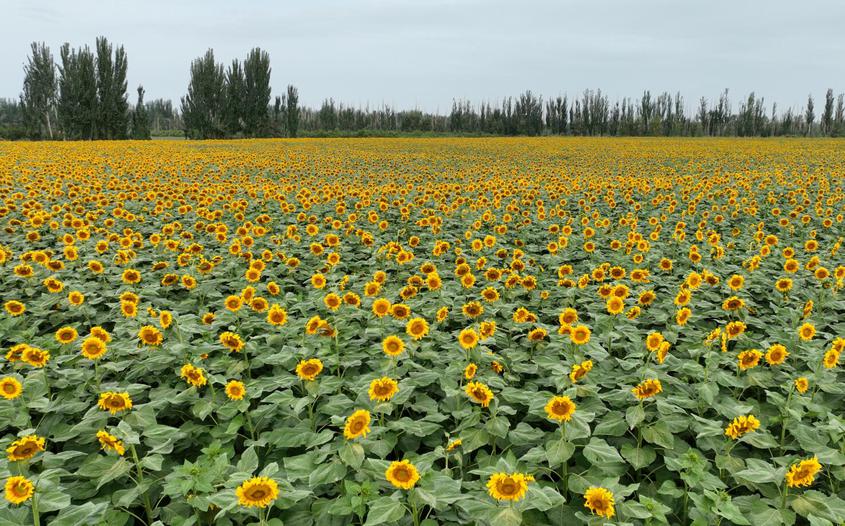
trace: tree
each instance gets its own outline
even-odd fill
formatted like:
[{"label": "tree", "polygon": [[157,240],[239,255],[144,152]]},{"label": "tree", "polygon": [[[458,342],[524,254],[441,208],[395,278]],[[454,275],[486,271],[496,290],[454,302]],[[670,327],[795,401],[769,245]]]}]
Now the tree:
[{"label": "tree", "polygon": [[238,60],[235,58],[226,73],[226,86],[225,93],[224,122],[227,134],[231,137],[242,132],[244,128],[244,116],[246,112],[245,103],[245,85],[243,68]]},{"label": "tree", "polygon": [[57,84],[56,80],[54,59],[47,44],[32,42],[31,47],[31,55],[23,69],[25,75],[23,89],[20,97],[25,123],[29,136],[35,138],[53,138],[53,126],[55,110]]},{"label": "tree", "polygon": [[253,137],[265,136],[269,134],[269,106],[271,95],[270,79],[271,71],[269,53],[258,48],[254,48],[249,53],[244,63],[243,110],[244,131],[246,135]]},{"label": "tree", "polygon": [[833,136],[841,136],[845,135],[845,99],[845,95],[840,93],[837,98],[833,127]]},{"label": "tree", "polygon": [[298,106],[298,90],[292,85],[288,85],[287,90],[287,106],[285,112],[287,120],[287,126],[288,136],[293,138],[297,137],[300,121],[300,110]]},{"label": "tree", "polygon": [[132,115],[132,138],[136,140],[146,140],[150,139],[150,134],[148,114],[143,100],[145,91],[143,87],[140,84],[137,89],[138,99]]},{"label": "tree", "polygon": [[821,118],[821,126],[823,135],[829,136],[832,135],[834,114],[834,98],[832,89],[828,89],[826,93],[824,111]]},{"label": "tree", "polygon": [[222,120],[225,97],[225,77],[222,65],[215,62],[213,50],[209,49],[204,56],[196,59],[191,63],[190,79],[187,93],[181,100],[181,105],[185,131],[187,136],[199,138],[220,138],[224,136],[224,128]]},{"label": "tree", "polygon": [[96,44],[97,95],[98,101],[97,124],[97,137],[103,139],[123,139],[127,138],[129,117],[126,74],[127,68],[127,59],[123,46],[119,46],[112,57],[113,47],[105,37],[97,37]]},{"label": "tree", "polygon": [[97,94],[97,77],[94,54],[87,46],[79,50],[71,49],[69,44],[65,43],[60,50],[61,64],[59,71],[59,92],[57,109],[59,124],[66,139],[94,139],[96,134],[99,106]]},{"label": "tree", "polygon": [[812,126],[815,120],[814,105],[813,99],[811,94],[808,95],[808,99],[805,112],[805,122],[806,126],[805,131],[805,136],[812,134]]}]

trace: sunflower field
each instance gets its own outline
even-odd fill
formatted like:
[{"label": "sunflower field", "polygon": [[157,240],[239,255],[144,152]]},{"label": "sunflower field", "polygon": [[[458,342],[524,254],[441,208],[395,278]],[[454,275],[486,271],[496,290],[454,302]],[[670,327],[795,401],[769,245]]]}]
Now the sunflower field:
[{"label": "sunflower field", "polygon": [[845,524],[845,390],[839,357],[845,350],[845,142],[837,140],[495,138],[16,143],[0,144],[0,444],[5,453],[0,460],[0,525],[413,525],[730,525]]}]

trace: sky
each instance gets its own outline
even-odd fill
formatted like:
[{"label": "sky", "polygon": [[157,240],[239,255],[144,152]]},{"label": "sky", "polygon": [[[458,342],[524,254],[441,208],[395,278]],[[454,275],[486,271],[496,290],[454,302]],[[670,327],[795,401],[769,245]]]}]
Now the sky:
[{"label": "sky", "polygon": [[346,104],[374,107],[386,103],[400,109],[418,109],[448,113],[454,98],[495,102],[528,89],[544,96],[575,95],[598,87],[612,98],[640,96],[644,90],[681,92],[691,112],[702,96],[712,100],[728,87],[734,107],[752,91],[781,108],[802,108],[811,92],[818,108],[828,87],[839,93],[845,91],[845,30],[845,2],[838,0],[730,0],[453,0],[230,0],[109,0],[2,0],[3,30],[0,34],[0,97],[16,97],[21,91],[24,64],[32,41],[46,41],[57,60],[61,43],[92,46],[98,34],[126,47],[130,101],[134,102],[136,85],[143,84],[147,99],[170,98],[176,104],[187,88],[190,62],[212,47],[218,61],[227,64],[257,46],[270,52],[273,95],[282,94],[287,84],[298,86],[301,104],[314,107],[329,97]]}]

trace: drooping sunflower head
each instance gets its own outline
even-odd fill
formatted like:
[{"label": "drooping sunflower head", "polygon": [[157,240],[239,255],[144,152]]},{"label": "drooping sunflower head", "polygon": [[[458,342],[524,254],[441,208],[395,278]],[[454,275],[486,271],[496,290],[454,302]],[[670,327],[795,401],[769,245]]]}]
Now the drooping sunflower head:
[{"label": "drooping sunflower head", "polygon": [[757,430],[760,426],[760,421],[755,416],[748,414],[750,415],[742,415],[734,418],[732,422],[727,427],[725,431],[725,435],[734,440],[735,440],[750,432]]},{"label": "drooping sunflower head", "polygon": [[371,430],[369,426],[371,419],[370,411],[364,410],[355,410],[346,420],[344,428],[344,436],[347,440],[351,440],[366,436]]},{"label": "drooping sunflower head", "polygon": [[28,460],[34,457],[38,452],[45,451],[45,438],[34,435],[28,435],[12,442],[6,449],[8,461],[17,461]]},{"label": "drooping sunflower head", "polygon": [[807,487],[811,486],[818,472],[823,468],[815,456],[811,458],[791,465],[789,470],[785,475],[785,477],[788,487],[792,488],[797,487]]},{"label": "drooping sunflower head", "polygon": [[119,455],[124,455],[125,451],[125,447],[122,441],[115,436],[103,430],[97,432],[96,436],[101,446],[104,451],[114,451]]},{"label": "drooping sunflower head", "polygon": [[662,392],[662,386],[660,380],[655,378],[656,379],[646,379],[632,389],[633,394],[640,400],[644,400],[653,397]]},{"label": "drooping sunflower head", "polygon": [[226,331],[219,336],[219,340],[221,344],[229,350],[235,352],[240,352],[244,348],[245,344],[238,334],[234,333],[235,332]]},{"label": "drooping sunflower head", "polygon": [[419,473],[415,466],[406,460],[392,462],[385,472],[386,479],[395,487],[401,489],[408,490],[412,489],[419,479]]},{"label": "drooping sunflower head", "polygon": [[195,367],[191,364],[184,364],[180,371],[180,377],[184,379],[190,385],[198,388],[206,385],[207,381],[203,369]]},{"label": "drooping sunflower head", "polygon": [[246,507],[250,507],[265,508],[278,498],[279,493],[276,481],[267,477],[254,477],[242,483],[236,490],[239,505]]},{"label": "drooping sunflower head", "polygon": [[479,404],[483,407],[487,408],[494,397],[493,393],[488,386],[481,382],[476,381],[474,382],[469,382],[465,388],[465,392],[472,401]]}]

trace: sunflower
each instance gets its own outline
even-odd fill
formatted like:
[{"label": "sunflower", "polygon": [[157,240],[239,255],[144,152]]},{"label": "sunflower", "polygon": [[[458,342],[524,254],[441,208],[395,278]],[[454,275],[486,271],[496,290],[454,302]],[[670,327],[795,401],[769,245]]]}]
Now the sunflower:
[{"label": "sunflower", "polygon": [[103,328],[99,326],[95,326],[90,329],[89,334],[92,337],[98,338],[105,343],[109,343],[112,339],[110,333]]},{"label": "sunflower", "polygon": [[426,320],[420,317],[416,317],[409,320],[406,325],[406,332],[413,340],[420,340],[429,333],[429,326]]},{"label": "sunflower", "polygon": [[571,325],[577,321],[578,321],[578,315],[577,311],[573,308],[566,308],[559,314],[559,323],[561,326],[566,325]]},{"label": "sunflower", "polygon": [[267,322],[272,325],[277,326],[282,326],[286,324],[288,319],[286,310],[277,304],[273,304],[270,308],[267,315]]},{"label": "sunflower", "polygon": [[391,315],[395,318],[400,320],[405,319],[409,317],[411,313],[411,309],[405,304],[400,303],[398,304],[393,304],[391,307]]},{"label": "sunflower", "polygon": [[78,336],[78,331],[74,328],[69,326],[65,326],[57,330],[55,334],[55,339],[61,344],[67,344],[71,343],[76,340]]},{"label": "sunflower", "polygon": [[384,298],[378,298],[373,302],[372,306],[372,310],[373,314],[379,318],[381,318],[391,312],[391,305],[390,301]]},{"label": "sunflower", "polygon": [[808,341],[812,340],[816,332],[815,326],[812,323],[806,322],[799,327],[798,331],[798,335],[800,339],[804,341]]},{"label": "sunflower", "polygon": [[159,322],[162,328],[165,329],[169,328],[173,321],[173,314],[169,311],[164,310],[159,313]]},{"label": "sunflower", "polygon": [[301,380],[308,381],[312,381],[323,371],[323,365],[322,361],[316,358],[309,359],[300,361],[296,367],[296,374]]},{"label": "sunflower", "polygon": [[19,301],[15,300],[10,300],[4,303],[4,308],[7,313],[14,317],[20,316],[25,312],[26,308],[25,304]]},{"label": "sunflower", "polygon": [[155,327],[151,325],[144,325],[138,332],[137,337],[143,345],[152,346],[157,346],[161,345],[163,338],[162,333]]},{"label": "sunflower", "polygon": [[191,364],[184,364],[180,371],[180,377],[185,379],[189,385],[199,388],[207,384],[207,380],[204,373],[203,369],[195,367]]},{"label": "sunflower", "polygon": [[474,378],[477,372],[477,365],[474,363],[470,363],[465,367],[464,374],[465,379],[470,380]]},{"label": "sunflower", "polygon": [[101,358],[107,351],[106,343],[99,338],[92,336],[87,338],[82,342],[81,349],[81,353],[86,359],[95,360]]},{"label": "sunflower", "polygon": [[0,394],[4,399],[11,400],[16,399],[22,392],[22,384],[15,377],[7,376],[0,379]]},{"label": "sunflower", "polygon": [[573,384],[576,383],[584,377],[591,370],[593,366],[593,362],[590,360],[586,360],[579,364],[574,364],[570,370],[569,377]]},{"label": "sunflower", "polygon": [[740,321],[734,321],[728,323],[725,328],[725,333],[728,339],[732,340],[735,339],[745,332],[746,328],[746,324]]},{"label": "sunflower", "polygon": [[479,340],[479,336],[477,332],[472,328],[467,328],[462,330],[459,334],[458,339],[459,343],[463,349],[468,350],[473,348],[477,345]]},{"label": "sunflower", "polygon": [[125,269],[122,274],[122,281],[127,284],[138,284],[141,280],[141,276],[140,272],[134,269]]},{"label": "sunflower", "polygon": [[633,394],[640,400],[644,400],[653,397],[662,392],[662,386],[659,379],[646,379],[638,384],[637,386],[632,389]]},{"label": "sunflower", "polygon": [[317,273],[312,276],[310,280],[313,287],[317,289],[323,289],[326,285],[326,279],[324,275],[320,273]]},{"label": "sunflower", "polygon": [[215,318],[215,314],[211,312],[206,312],[208,313],[203,314],[201,320],[204,325],[210,325],[214,322]]},{"label": "sunflower", "polygon": [[728,286],[731,290],[736,291],[740,290],[744,286],[745,278],[742,276],[737,274],[733,274],[727,281]]},{"label": "sunflower", "polygon": [[224,305],[226,309],[232,312],[237,312],[242,308],[244,300],[241,296],[234,295],[230,295],[224,300]]},{"label": "sunflower", "polygon": [[818,462],[818,458],[815,456],[811,458],[791,465],[788,471],[785,475],[786,482],[788,487],[792,488],[805,486],[808,487],[812,484],[817,474],[822,468],[821,464]]},{"label": "sunflower", "polygon": [[799,377],[794,380],[794,385],[797,391],[802,394],[806,393],[809,387],[809,380],[805,377]]},{"label": "sunflower", "polygon": [[235,380],[231,380],[226,384],[225,388],[225,392],[228,398],[232,400],[242,400],[246,393],[246,389],[244,383],[240,381]]},{"label": "sunflower", "polygon": [[244,348],[245,344],[238,334],[233,332],[227,331],[220,334],[219,338],[219,342],[225,347],[231,351],[236,352],[240,352]]},{"label": "sunflower", "polygon": [[765,358],[766,362],[770,365],[779,365],[783,364],[786,359],[789,355],[788,350],[787,352],[786,347],[780,344],[775,344],[770,346],[765,354]]},{"label": "sunflower", "polygon": [[103,450],[107,452],[110,451],[114,451],[119,455],[124,455],[125,449],[123,442],[113,435],[103,430],[97,432],[96,436]]},{"label": "sunflower", "polygon": [[334,293],[329,293],[323,298],[324,303],[329,310],[335,311],[341,306],[342,302],[341,297]]},{"label": "sunflower", "polygon": [[389,356],[394,357],[400,355],[404,350],[404,343],[398,336],[394,335],[390,335],[382,341],[382,349],[385,354]]},{"label": "sunflower", "polygon": [[369,426],[372,418],[368,410],[355,410],[346,420],[344,428],[344,436],[347,440],[351,440],[366,436],[371,430]]},{"label": "sunflower", "polygon": [[405,459],[401,461],[394,461],[390,464],[385,473],[386,479],[395,487],[401,489],[408,490],[412,489],[420,477],[418,471],[415,466]]},{"label": "sunflower", "polygon": [[660,347],[660,346],[664,341],[664,337],[662,333],[656,331],[648,334],[646,341],[646,348],[651,352],[657,351]]},{"label": "sunflower", "polygon": [[21,504],[32,498],[35,490],[35,488],[32,482],[23,476],[12,476],[5,482],[5,499],[12,504],[16,505]]},{"label": "sunflower", "polygon": [[393,379],[386,377],[372,380],[370,384],[368,392],[370,400],[384,402],[388,401],[395,395],[398,390],[398,383]]},{"label": "sunflower", "polygon": [[791,290],[793,286],[793,281],[789,278],[781,278],[775,281],[775,288],[777,291],[785,294]]},{"label": "sunflower", "polygon": [[574,344],[579,345],[587,344],[590,340],[591,332],[588,326],[582,325],[577,325],[572,327],[569,333],[570,339]]},{"label": "sunflower", "polygon": [[756,367],[763,356],[762,352],[753,348],[752,350],[747,350],[739,353],[738,358],[738,366],[740,370],[744,370]]},{"label": "sunflower", "polygon": [[80,291],[71,291],[68,296],[68,301],[70,305],[75,306],[79,306],[84,303],[85,297]]},{"label": "sunflower", "polygon": [[576,404],[567,396],[554,396],[549,401],[544,408],[548,418],[560,422],[568,422],[572,417],[576,409]]},{"label": "sunflower", "polygon": [[38,452],[45,451],[45,439],[34,435],[28,435],[12,442],[6,450],[8,461],[17,461],[28,460],[34,457]]},{"label": "sunflower", "polygon": [[615,296],[611,296],[607,301],[606,306],[607,312],[612,315],[617,315],[623,312],[625,306],[624,301],[622,298]]},{"label": "sunflower", "polygon": [[676,323],[681,326],[685,326],[690,317],[691,317],[692,313],[691,309],[687,307],[683,307],[677,311],[676,316]]},{"label": "sunflower", "polygon": [[586,491],[584,495],[585,501],[585,506],[595,515],[609,519],[613,517],[615,513],[614,504],[614,496],[608,489],[601,487],[590,486]]},{"label": "sunflower", "polygon": [[735,440],[750,432],[757,430],[760,426],[760,421],[752,415],[743,415],[734,418],[732,422],[727,427],[724,434],[734,440]]},{"label": "sunflower", "polygon": [[108,391],[100,394],[98,402],[98,406],[100,409],[109,411],[112,415],[116,415],[117,413],[131,409],[133,404],[128,392],[114,392]]},{"label": "sunflower", "polygon": [[459,437],[458,439],[451,440],[447,445],[446,450],[448,452],[450,452],[459,447],[462,445],[462,441]]},{"label": "sunflower", "polygon": [[477,381],[475,382],[469,382],[465,387],[465,391],[467,395],[474,403],[478,403],[484,408],[488,407],[491,401],[494,397],[493,392],[483,383]]},{"label": "sunflower", "polygon": [[22,351],[21,359],[28,364],[34,367],[39,368],[44,367],[51,357],[49,351],[43,350],[33,347],[27,345]]},{"label": "sunflower", "polygon": [[490,496],[499,501],[518,501],[525,497],[528,487],[528,483],[534,480],[532,476],[521,473],[507,473],[499,472],[490,476],[486,485]]},{"label": "sunflower", "polygon": [[254,477],[240,484],[235,491],[238,500],[238,504],[245,507],[250,507],[265,508],[278,498],[279,493],[276,481],[267,477]]},{"label": "sunflower", "polygon": [[731,296],[723,301],[722,305],[722,309],[726,311],[737,311],[745,307],[745,301],[737,296]]}]

